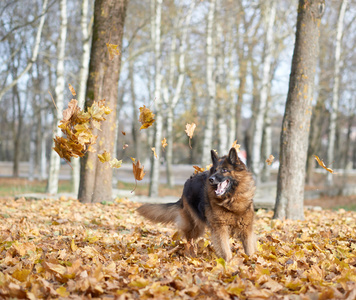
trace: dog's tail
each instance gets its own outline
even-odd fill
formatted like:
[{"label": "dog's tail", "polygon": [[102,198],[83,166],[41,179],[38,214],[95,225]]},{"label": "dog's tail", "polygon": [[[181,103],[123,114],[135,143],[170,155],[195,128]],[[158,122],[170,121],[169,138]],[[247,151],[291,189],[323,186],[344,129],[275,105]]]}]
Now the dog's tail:
[{"label": "dog's tail", "polygon": [[156,223],[164,223],[162,224],[176,223],[179,215],[179,211],[181,210],[181,200],[178,201],[174,203],[156,204],[145,204],[138,208],[137,211],[139,214]]}]

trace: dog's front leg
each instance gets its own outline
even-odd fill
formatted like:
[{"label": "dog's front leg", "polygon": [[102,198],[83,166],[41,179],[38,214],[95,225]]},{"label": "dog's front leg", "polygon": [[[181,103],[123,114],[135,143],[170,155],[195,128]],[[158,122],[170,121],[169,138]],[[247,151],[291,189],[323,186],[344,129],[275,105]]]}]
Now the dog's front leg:
[{"label": "dog's front leg", "polygon": [[243,234],[241,238],[243,245],[245,253],[249,256],[256,252],[256,237],[254,233],[252,228],[251,227],[248,231]]},{"label": "dog's front leg", "polygon": [[218,255],[222,257],[225,261],[229,261],[232,257],[232,253],[230,248],[229,239],[229,231],[227,226],[222,226],[220,227],[212,228],[212,240],[214,248]]}]

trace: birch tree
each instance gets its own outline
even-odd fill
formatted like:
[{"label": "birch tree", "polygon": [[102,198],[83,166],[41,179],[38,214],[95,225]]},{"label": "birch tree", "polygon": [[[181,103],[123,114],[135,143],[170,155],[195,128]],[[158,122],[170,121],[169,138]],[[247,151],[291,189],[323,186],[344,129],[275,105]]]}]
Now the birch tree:
[{"label": "birch tree", "polygon": [[25,74],[29,73],[28,72],[31,68],[33,64],[37,59],[38,56],[41,39],[43,26],[45,21],[46,16],[46,12],[48,4],[48,0],[44,0],[43,2],[40,20],[36,35],[32,52],[32,56],[30,60],[20,74],[19,74],[14,78],[13,78],[11,82],[3,87],[0,91],[0,102],[7,91],[11,90]]},{"label": "birch tree", "polygon": [[154,99],[155,113],[156,117],[155,126],[154,145],[158,159],[157,157],[156,159],[152,153],[151,160],[151,169],[149,191],[149,197],[158,197],[158,192],[160,173],[160,163],[161,145],[163,122],[162,109],[161,88],[162,78],[161,71],[162,67],[161,46],[161,22],[162,0],[156,0],[155,14],[154,25],[154,45],[155,67],[155,78],[154,80],[155,84]]},{"label": "birch tree", "polygon": [[273,53],[274,41],[274,31],[273,31],[276,13],[276,0],[269,0],[264,3],[265,7],[263,19],[267,29],[265,34],[263,66],[262,71],[261,90],[256,114],[254,130],[252,141],[252,161],[251,168],[254,175],[258,184],[261,180],[260,176],[261,168],[261,149],[262,143],[264,122],[266,113],[267,101],[269,93],[271,73],[271,65]]},{"label": "birch tree", "polygon": [[[177,105],[181,95],[182,88],[184,83],[186,70],[185,65],[185,55],[187,50],[188,30],[193,10],[196,2],[192,1],[186,16],[183,18],[179,16],[179,20],[174,29],[174,34],[172,39],[170,59],[169,79],[168,86],[173,87],[170,89],[165,85],[164,92],[164,100],[167,106],[167,127],[166,131],[167,137],[166,157],[167,173],[167,182],[170,187],[174,187],[174,180],[172,164],[173,158],[173,132],[174,110]],[[177,42],[176,32],[182,27],[180,42],[178,49],[178,77],[174,88],[173,89],[174,75],[176,62],[175,58],[176,54]]]},{"label": "birch tree", "polygon": [[[342,0],[340,7],[336,31],[336,39],[334,61],[334,81],[332,95],[332,99],[330,113],[328,143],[327,160],[330,165],[334,160],[335,150],[336,123],[339,104],[339,94],[340,78],[341,56],[341,46],[343,33],[344,23],[344,19],[348,0]],[[327,175],[327,184],[332,186],[333,178],[333,174],[329,173]]]},{"label": "birch tree", "polygon": [[[85,107],[90,107],[94,101],[105,99],[105,105],[109,107],[112,111],[107,117],[101,126],[102,131],[98,135],[97,143],[93,146],[97,153],[87,153],[81,160],[80,183],[78,197],[81,202],[88,203],[106,201],[112,199],[112,170],[109,166],[98,161],[97,154],[102,154],[105,150],[112,154],[114,149],[115,133],[116,109],[118,98],[118,84],[120,75],[121,63],[121,54],[123,34],[128,0],[96,0],[94,7],[93,37],[92,38],[88,80],[87,81]],[[120,54],[116,56],[110,61],[109,58],[106,43],[116,44]]]},{"label": "birch tree", "polygon": [[216,99],[216,84],[215,75],[214,68],[215,70],[213,36],[214,22],[215,16],[216,0],[209,0],[209,7],[207,19],[206,47],[206,81],[208,93],[207,112],[205,119],[205,125],[203,142],[202,157],[202,166],[205,168],[206,165],[210,164],[210,152],[212,148],[213,132],[213,126],[215,117]]},{"label": "birch tree", "polygon": [[[64,92],[65,86],[64,71],[65,49],[67,33],[67,5],[66,0],[61,0],[59,4],[60,4],[60,30],[58,42],[57,55],[56,78],[55,96],[56,108],[55,114],[53,116],[53,139],[56,136],[61,136],[62,133],[59,127],[58,129],[59,122],[62,118],[63,109],[64,103]],[[58,193],[58,185],[60,166],[60,158],[55,151],[51,151],[50,157],[49,174],[47,184],[47,193],[54,194]],[[54,148],[54,142],[52,145]]]},{"label": "birch tree", "polygon": [[[90,42],[91,30],[89,30],[89,24],[88,20],[89,10],[89,0],[82,0],[81,11],[81,23],[82,42],[83,50],[81,58],[79,77],[79,86],[77,98],[78,102],[78,105],[83,111],[85,99],[86,85],[88,75],[90,54]],[[72,161],[72,168],[73,166],[72,175],[72,189],[73,193],[78,194],[80,178],[80,159],[75,157]]]},{"label": "birch tree", "polygon": [[292,62],[288,94],[282,126],[280,142],[280,163],[277,182],[277,192],[276,203],[274,213],[274,218],[282,219],[286,218],[295,220],[300,219],[304,219],[304,211],[303,207],[304,195],[305,170],[307,155],[309,128],[310,124],[315,73],[319,51],[319,27],[321,18],[324,11],[325,5],[324,0],[299,0],[296,37]]}]

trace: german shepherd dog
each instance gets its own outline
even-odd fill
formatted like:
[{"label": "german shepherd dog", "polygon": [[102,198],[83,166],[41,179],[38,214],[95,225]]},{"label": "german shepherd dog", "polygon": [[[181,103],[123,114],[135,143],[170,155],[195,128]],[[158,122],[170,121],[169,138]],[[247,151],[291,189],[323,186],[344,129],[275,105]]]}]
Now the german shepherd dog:
[{"label": "german shepherd dog", "polygon": [[256,242],[253,230],[254,212],[253,201],[255,186],[252,175],[247,169],[245,165],[239,158],[235,148],[231,148],[228,155],[219,158],[214,150],[210,151],[213,165],[210,170],[192,176],[185,183],[181,198],[176,203],[158,204],[145,204],[138,208],[138,213],[154,222],[167,224],[172,223],[176,225],[180,231],[182,231],[187,240],[196,239],[203,235],[206,225],[211,231],[213,246],[218,255],[227,261],[232,258],[232,254],[229,242],[229,237],[232,236],[241,239],[246,254],[251,256],[256,250]]}]

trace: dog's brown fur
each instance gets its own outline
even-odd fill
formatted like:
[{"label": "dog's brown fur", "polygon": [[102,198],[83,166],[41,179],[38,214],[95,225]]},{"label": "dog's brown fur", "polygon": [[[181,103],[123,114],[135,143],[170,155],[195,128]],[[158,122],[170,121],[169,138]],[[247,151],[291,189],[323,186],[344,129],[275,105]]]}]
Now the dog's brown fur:
[{"label": "dog's brown fur", "polygon": [[[229,154],[220,158],[216,155],[215,151],[211,151],[213,165],[210,170],[193,176],[185,182],[182,196],[178,202],[165,204],[145,204],[137,210],[140,214],[154,222],[169,223],[174,223],[184,234],[187,240],[195,239],[203,235],[206,226],[210,227],[213,245],[218,255],[229,261],[232,257],[229,241],[230,236],[238,238],[242,241],[245,253],[249,255],[253,254],[256,250],[256,243],[253,228],[254,213],[253,200],[255,188],[254,181],[251,174],[247,169],[243,162],[239,159],[235,148],[231,148]],[[219,194],[223,189],[223,194]]]}]

